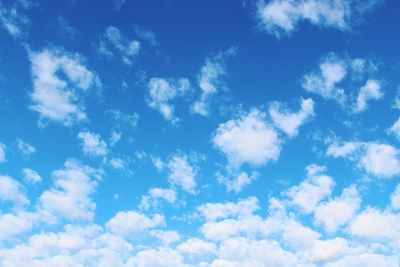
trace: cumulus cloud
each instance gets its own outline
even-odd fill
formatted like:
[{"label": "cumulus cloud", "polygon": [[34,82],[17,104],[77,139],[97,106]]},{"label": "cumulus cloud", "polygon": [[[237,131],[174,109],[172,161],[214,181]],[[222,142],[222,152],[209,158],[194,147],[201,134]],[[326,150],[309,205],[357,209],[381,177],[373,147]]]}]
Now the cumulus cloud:
[{"label": "cumulus cloud", "polygon": [[185,191],[191,194],[195,194],[196,193],[195,189],[197,184],[196,180],[197,172],[197,167],[190,162],[190,158],[186,155],[182,154],[183,155],[176,154],[171,157],[167,163],[166,167],[167,167],[169,172],[168,177],[168,181],[173,185],[179,186]]},{"label": "cumulus cloud", "polygon": [[57,170],[52,173],[53,185],[49,190],[43,192],[39,198],[40,207],[43,212],[57,218],[63,218],[74,221],[77,220],[90,220],[93,218],[96,205],[91,198],[91,196],[94,192],[100,178],[100,172],[87,166],[84,166],[72,160],[67,160],[64,165],[64,168]]},{"label": "cumulus cloud", "polygon": [[31,69],[33,82],[33,90],[30,96],[32,102],[31,109],[39,113],[41,124],[47,120],[57,122],[69,126],[76,122],[82,121],[87,118],[83,100],[83,96],[91,87],[100,85],[97,75],[90,71],[86,66],[82,57],[77,54],[72,54],[56,49],[45,49],[39,52],[30,52]]},{"label": "cumulus cloud", "polygon": [[101,138],[100,135],[85,131],[87,132],[79,132],[78,137],[81,141],[81,145],[84,153],[85,154],[89,156],[106,156],[108,152],[107,145]]},{"label": "cumulus cloud", "polygon": [[21,139],[17,138],[16,143],[18,149],[20,153],[24,154],[25,155],[30,155],[35,153],[36,151],[35,147],[34,147],[30,144],[26,142]]},{"label": "cumulus cloud", "polygon": [[37,172],[29,168],[24,168],[23,167],[22,172],[24,176],[24,180],[29,183],[35,184],[41,182],[42,178]]},{"label": "cumulus cloud", "polygon": [[10,177],[1,175],[0,178],[0,200],[3,201],[9,201],[17,205],[26,205],[30,203],[25,194],[22,186],[18,181],[13,179]]},{"label": "cumulus cloud", "polygon": [[140,213],[133,211],[120,211],[112,218],[106,223],[106,227],[112,232],[118,235],[126,237],[134,237],[139,234],[156,227],[162,226],[165,224],[164,217],[159,214],[155,214],[152,218]]},{"label": "cumulus cloud", "polygon": [[192,255],[201,256],[205,254],[215,253],[216,249],[216,245],[215,244],[210,242],[206,242],[198,238],[191,238],[182,243],[177,246],[177,250],[183,253]]},{"label": "cumulus cloud", "polygon": [[133,61],[137,56],[140,52],[141,46],[140,42],[136,40],[129,40],[120,30],[113,26],[109,26],[106,30],[100,42],[98,50],[100,54],[111,58],[116,57],[120,57],[122,62],[128,65],[132,65]]},{"label": "cumulus cloud", "polygon": [[245,163],[253,165],[264,165],[268,162],[277,160],[281,150],[281,143],[278,134],[266,120],[266,114],[257,109],[253,109],[248,113],[242,114],[239,118],[230,120],[219,125],[212,137],[212,141],[215,147],[217,148],[226,155],[230,166],[236,168]]},{"label": "cumulus cloud", "polygon": [[190,83],[188,79],[179,79],[177,80],[154,77],[149,80],[148,87],[148,92],[147,101],[149,106],[154,109],[160,112],[166,121],[177,122],[180,120],[175,115],[174,106],[173,101],[178,97],[184,96],[190,88]]},{"label": "cumulus cloud", "polygon": [[155,188],[151,188],[148,193],[147,195],[143,196],[139,205],[139,208],[142,209],[146,210],[152,208],[156,208],[160,205],[160,201],[164,201],[170,204],[172,204],[176,202],[177,198],[176,193],[175,191],[171,189]]},{"label": "cumulus cloud", "polygon": [[236,48],[231,48],[226,51],[219,53],[215,56],[211,58],[207,58],[205,63],[202,67],[198,76],[198,85],[201,91],[200,98],[192,105],[191,109],[193,113],[198,114],[204,116],[208,116],[210,112],[210,106],[212,99],[213,95],[217,94],[224,85],[223,82],[224,75],[226,77],[225,60],[226,57],[234,55],[236,52]]},{"label": "cumulus cloud", "polygon": [[381,178],[390,178],[394,176],[400,175],[400,153],[398,149],[391,145],[377,142],[353,142],[343,142],[339,143],[335,142],[330,145],[327,150],[327,155],[337,158],[341,157],[357,162],[357,166],[363,169],[367,172]]},{"label": "cumulus cloud", "polygon": [[365,0],[361,1],[349,0],[336,0],[332,1],[320,0],[273,0],[268,2],[262,1],[258,1],[257,17],[262,28],[269,33],[277,37],[290,35],[294,31],[298,29],[300,23],[305,22],[321,27],[337,29],[343,31],[349,30],[356,21],[367,11],[373,8],[379,1],[373,0]]},{"label": "cumulus cloud", "polygon": [[[302,86],[307,92],[317,94],[326,99],[330,99],[334,100],[343,106],[348,105],[351,107],[350,111],[356,113],[364,111],[368,108],[368,102],[372,100],[379,100],[383,98],[384,93],[382,89],[381,81],[373,78],[377,71],[377,65],[371,60],[359,58],[352,59],[347,56],[341,56],[331,53],[323,57],[319,65],[319,69],[307,74],[303,77]],[[353,97],[355,90],[358,90],[357,97]]]},{"label": "cumulus cloud", "polygon": [[0,214],[0,241],[12,240],[14,237],[30,230],[31,230],[32,226],[32,222],[23,214],[13,215],[15,214]]},{"label": "cumulus cloud", "polygon": [[219,183],[221,183],[225,185],[228,191],[233,191],[237,193],[241,191],[244,188],[249,185],[255,180],[256,180],[259,175],[257,172],[253,172],[249,174],[243,171],[238,174],[232,178],[223,175],[219,173],[216,175],[218,179]]},{"label": "cumulus cloud", "polygon": [[321,200],[322,200],[331,194],[335,181],[331,177],[324,174],[325,168],[320,166],[314,165],[310,165],[307,169],[308,174],[306,179],[300,185],[292,187],[287,193],[287,194],[290,199],[291,204],[296,206],[300,208],[305,214],[310,213],[314,211]]},{"label": "cumulus cloud", "polygon": [[381,211],[377,209],[373,208],[367,208],[353,219],[349,227],[349,232],[354,236],[359,238],[373,241],[374,240],[388,240],[400,237],[400,217],[397,215],[389,212]]},{"label": "cumulus cloud", "polygon": [[316,225],[320,225],[324,227],[328,232],[335,232],[340,226],[344,225],[352,219],[355,215],[360,206],[361,200],[358,191],[355,186],[353,186],[344,189],[341,196],[327,202],[322,203],[318,205],[315,211],[314,222]]},{"label": "cumulus cloud", "polygon": [[381,85],[379,81],[373,80],[367,80],[366,84],[360,89],[354,109],[355,112],[360,112],[366,110],[368,106],[368,101],[373,100],[378,100],[382,98],[383,97],[383,93],[381,90]]},{"label": "cumulus cloud", "polygon": [[290,137],[294,137],[298,134],[298,130],[302,124],[304,124],[308,119],[314,115],[314,101],[309,98],[307,99],[301,99],[301,109],[297,112],[291,112],[285,109],[282,110],[281,104],[278,102],[274,102],[270,105],[269,110],[269,114],[273,122],[277,128],[281,130],[285,133]]}]

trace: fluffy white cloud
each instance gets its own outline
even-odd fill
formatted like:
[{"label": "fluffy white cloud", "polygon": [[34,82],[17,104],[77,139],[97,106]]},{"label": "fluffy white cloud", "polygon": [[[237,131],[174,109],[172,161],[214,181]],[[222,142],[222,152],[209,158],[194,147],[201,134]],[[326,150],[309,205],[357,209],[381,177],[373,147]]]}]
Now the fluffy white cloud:
[{"label": "fluffy white cloud", "polygon": [[356,186],[352,186],[344,189],[342,195],[328,202],[322,203],[316,208],[314,218],[314,224],[323,226],[328,232],[335,232],[340,226],[344,225],[352,219],[355,215],[360,205],[361,201],[358,191],[355,187]]},{"label": "fluffy white cloud", "polygon": [[25,195],[22,185],[17,181],[7,176],[4,176],[0,175],[0,200],[3,201],[10,201],[14,203],[14,204],[23,205],[29,204],[29,201]]},{"label": "fluffy white cloud", "polygon": [[394,176],[400,175],[400,161],[399,157],[400,153],[398,149],[388,144],[384,144],[376,142],[344,142],[340,143],[334,143],[329,146],[327,150],[327,155],[337,158],[340,157],[346,158],[350,160],[358,162],[358,167],[362,168],[367,172],[381,178],[390,178]]},{"label": "fluffy white cloud", "polygon": [[360,112],[366,110],[368,106],[368,101],[373,100],[378,100],[382,98],[384,94],[381,90],[381,85],[379,81],[373,80],[367,80],[366,84],[360,89],[354,109],[355,112]]},{"label": "fluffy white cloud", "polygon": [[150,107],[160,112],[165,119],[165,120],[175,122],[180,120],[175,116],[174,111],[174,106],[172,102],[178,97],[184,96],[190,88],[190,84],[189,80],[185,79],[181,79],[177,80],[152,77],[148,84],[148,92],[147,101]]},{"label": "fluffy white cloud", "polygon": [[130,260],[130,266],[145,267],[168,267],[175,266],[190,267],[183,263],[183,257],[176,251],[169,248],[161,248],[157,250],[155,249],[143,250],[137,253],[137,254],[134,258]]},{"label": "fluffy white cloud", "polygon": [[42,178],[37,172],[31,169],[27,168],[23,168],[22,170],[23,176],[24,174],[24,179],[26,182],[34,184],[37,183],[41,182]]},{"label": "fluffy white cloud", "polygon": [[6,146],[4,144],[0,143],[0,163],[4,163],[6,160],[6,154],[5,149],[6,151]]},{"label": "fluffy white cloud", "polygon": [[308,176],[300,185],[292,187],[287,193],[291,203],[292,204],[298,207],[305,213],[309,213],[313,212],[321,200],[322,200],[331,194],[332,188],[335,184],[334,180],[330,177],[324,174],[325,168],[315,165],[311,165],[307,168]]},{"label": "fluffy white cloud", "polygon": [[75,122],[85,120],[87,115],[84,110],[83,95],[86,92],[94,85],[99,85],[99,81],[96,75],[85,66],[83,58],[76,54],[72,54],[54,49],[44,49],[43,51],[37,52],[30,52],[31,69],[33,81],[33,89],[31,96],[32,104],[30,108],[39,113],[41,121],[48,120],[57,122],[69,126]]},{"label": "fluffy white cloud", "polygon": [[139,53],[141,48],[140,42],[136,40],[130,40],[122,34],[120,30],[113,26],[109,26],[106,30],[101,41],[99,45],[99,53],[106,56],[111,57],[115,57],[115,55],[119,56],[124,64],[131,65]]},{"label": "fluffy white cloud", "polygon": [[392,239],[395,240],[400,238],[400,216],[386,211],[382,212],[374,208],[368,208],[356,216],[352,221],[349,227],[349,231],[353,236],[364,239],[371,240],[388,240]]},{"label": "fluffy white cloud", "polygon": [[14,237],[31,229],[32,227],[32,222],[22,214],[17,215],[9,214],[0,214],[0,241],[5,240],[10,240]]},{"label": "fluffy white cloud", "polygon": [[[326,99],[333,99],[343,106],[347,105],[351,107],[350,111],[358,113],[366,110],[368,106],[368,101],[382,99],[384,93],[381,91],[381,82],[370,77],[375,74],[377,70],[376,64],[370,60],[358,58],[352,59],[346,56],[339,56],[333,53],[331,53],[323,57],[319,65],[319,69],[303,76],[302,87],[308,92],[317,94]],[[355,99],[350,92],[359,88],[358,96]]]},{"label": "fluffy white cloud", "polygon": [[195,194],[196,193],[195,189],[197,184],[196,182],[197,170],[197,166],[190,164],[190,158],[186,155],[180,155],[176,154],[171,157],[166,165],[169,171],[168,178],[169,182],[173,185],[176,185],[180,187],[185,191],[191,194]]},{"label": "fluffy white cloud", "polygon": [[400,175],[400,167],[399,150],[392,146],[387,144],[369,143],[366,147],[366,152],[359,161],[359,165],[364,168],[367,172],[375,175],[379,177],[388,178],[395,176]]},{"label": "fluffy white cloud", "polygon": [[91,156],[104,156],[108,154],[107,144],[101,139],[100,135],[85,131],[87,132],[79,132],[78,137],[82,142],[81,145],[83,149],[84,154]]},{"label": "fluffy white cloud", "polygon": [[337,238],[326,240],[317,240],[312,250],[310,251],[309,256],[310,257],[312,261],[323,262],[328,262],[333,260],[344,254],[348,248],[349,245],[347,240],[339,237]]},{"label": "fluffy white cloud", "polygon": [[278,159],[281,149],[279,137],[277,133],[266,121],[266,114],[257,109],[255,109],[245,114],[236,119],[233,119],[219,125],[219,126],[212,136],[212,141],[215,147],[222,151],[227,156],[230,167],[238,167],[244,163],[248,163],[254,165],[264,165],[269,161],[273,161]]},{"label": "fluffy white cloud", "polygon": [[216,245],[215,244],[210,242],[206,242],[198,238],[191,238],[182,243],[177,246],[177,250],[183,253],[187,254],[200,256],[206,254],[215,253],[216,249]]},{"label": "fluffy white cloud", "polygon": [[97,185],[98,181],[101,177],[99,171],[93,169],[86,166],[81,165],[71,160],[64,163],[64,169],[57,170],[52,173],[54,187],[42,193],[39,199],[42,211],[47,214],[53,215],[57,218],[64,218],[70,220],[90,220],[93,218],[96,205],[90,197],[93,193]]},{"label": "fluffy white cloud", "polygon": [[133,211],[120,211],[112,218],[106,223],[106,227],[112,232],[118,235],[126,237],[134,237],[139,234],[156,227],[163,226],[165,225],[164,216],[159,214],[155,214],[152,218],[146,216],[146,215]]},{"label": "fluffy white cloud", "polygon": [[171,189],[155,188],[151,188],[149,191],[148,195],[143,196],[139,205],[140,210],[141,209],[145,209],[146,210],[152,208],[157,208],[159,205],[161,200],[171,204],[175,203],[177,198],[176,196],[176,192],[175,191]]},{"label": "fluffy white cloud", "polygon": [[21,153],[25,155],[30,155],[35,153],[36,151],[35,147],[34,147],[28,143],[24,141],[23,140],[18,138],[16,141],[16,143],[17,147],[20,152]]},{"label": "fluffy white cloud", "polygon": [[257,13],[261,26],[268,32],[278,37],[289,34],[297,29],[299,24],[304,21],[320,27],[332,28],[342,30],[348,30],[354,22],[356,20],[375,5],[379,1],[373,0],[356,1],[354,0],[336,0],[332,1],[318,0],[274,0],[266,2],[259,0]]},{"label": "fluffy white cloud", "polygon": [[202,67],[198,76],[198,84],[200,88],[201,92],[200,98],[193,104],[191,108],[192,112],[204,116],[208,116],[209,114],[210,104],[212,100],[213,95],[217,94],[219,90],[223,87],[223,83],[222,78],[226,75],[225,64],[225,57],[233,55],[237,52],[235,48],[231,48],[225,52],[217,54],[214,58],[207,58],[205,63]]},{"label": "fluffy white cloud", "polygon": [[225,185],[228,191],[233,191],[237,193],[241,191],[244,188],[249,185],[255,180],[256,180],[259,175],[257,172],[253,172],[249,174],[243,171],[238,174],[232,179],[229,177],[222,175],[219,173],[216,174],[217,177],[219,182]]},{"label": "fluffy white cloud", "polygon": [[286,109],[282,110],[281,104],[277,102],[273,102],[269,108],[269,113],[272,120],[275,126],[291,137],[298,135],[298,130],[302,124],[304,124],[307,119],[314,115],[314,101],[309,98],[307,99],[301,99],[301,109],[297,112],[291,112]]}]

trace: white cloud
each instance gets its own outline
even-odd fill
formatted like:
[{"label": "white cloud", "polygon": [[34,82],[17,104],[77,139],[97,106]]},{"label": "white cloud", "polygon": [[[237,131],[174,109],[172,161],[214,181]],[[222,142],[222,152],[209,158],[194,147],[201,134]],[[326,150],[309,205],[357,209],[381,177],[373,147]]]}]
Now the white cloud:
[{"label": "white cloud", "polygon": [[152,218],[146,216],[140,213],[133,211],[120,211],[112,218],[106,223],[106,227],[112,232],[118,235],[126,237],[130,237],[132,238],[139,234],[151,229],[161,226],[165,226],[164,216],[159,214],[155,214]]},{"label": "white cloud", "polygon": [[[336,101],[344,107],[350,107],[349,111],[357,113],[364,111],[368,108],[368,102],[371,100],[378,100],[382,99],[384,94],[381,89],[381,81],[371,78],[377,71],[377,65],[371,60],[358,58],[352,59],[347,56],[339,56],[334,53],[330,53],[322,57],[318,70],[311,72],[303,76],[302,87],[308,92],[317,94],[326,99],[331,99]],[[352,90],[359,90],[357,95]]]},{"label": "white cloud", "polygon": [[42,178],[37,172],[31,169],[27,168],[23,168],[22,170],[23,176],[24,174],[24,179],[26,182],[34,184],[37,183],[41,182]]},{"label": "white cloud", "polygon": [[400,117],[391,127],[389,130],[389,132],[390,132],[394,135],[400,140]]},{"label": "white cloud", "polygon": [[400,210],[400,185],[398,185],[395,190],[395,191],[391,196],[391,204],[392,208],[396,210]]},{"label": "white cloud", "polygon": [[343,142],[340,144],[334,143],[329,146],[327,151],[327,155],[337,158],[340,157],[346,158],[353,161],[357,161],[358,167],[363,168],[366,172],[382,178],[390,178],[394,176],[400,175],[400,161],[399,157],[400,153],[398,149],[388,144],[384,144],[376,142]]},{"label": "white cloud", "polygon": [[175,243],[181,240],[181,235],[176,231],[155,230],[154,230],[152,230],[148,233],[152,236],[155,237],[160,240],[163,244],[169,245],[170,244]]},{"label": "white cloud", "polygon": [[307,99],[301,99],[301,109],[297,112],[293,113],[285,109],[282,110],[281,104],[278,102],[273,102],[269,108],[269,113],[272,120],[276,127],[281,130],[289,136],[292,137],[296,136],[301,125],[305,123],[308,119],[314,115],[314,101],[309,98]]},{"label": "white cloud", "polygon": [[215,244],[210,242],[206,242],[198,238],[191,238],[182,243],[177,246],[178,251],[183,253],[192,255],[201,256],[205,254],[215,253],[216,249],[216,245]]},{"label": "white cloud", "polygon": [[373,100],[378,100],[382,98],[384,94],[381,90],[381,85],[379,81],[373,80],[367,80],[366,84],[360,89],[357,99],[357,101],[354,107],[354,111],[356,112],[360,112],[366,110],[368,107],[368,101]]},{"label": "white cloud", "polygon": [[22,233],[26,232],[32,228],[32,222],[22,214],[15,216],[17,215],[9,214],[0,214],[0,241],[5,240],[10,240],[14,237]]},{"label": "white cloud", "polygon": [[307,168],[308,176],[300,185],[290,188],[287,194],[289,196],[291,204],[292,204],[298,207],[305,213],[310,213],[314,211],[321,200],[322,200],[331,194],[332,188],[335,184],[334,180],[330,177],[324,174],[325,169],[319,166],[311,165]]},{"label": "white cloud", "polygon": [[23,188],[21,184],[17,181],[7,176],[4,176],[0,175],[0,200],[3,201],[10,201],[15,204],[21,205],[25,205],[30,203],[23,191]]},{"label": "white cloud", "polygon": [[323,226],[328,232],[332,233],[336,231],[340,226],[344,225],[352,219],[355,215],[360,205],[361,201],[358,191],[355,187],[356,186],[352,186],[344,189],[342,195],[328,202],[322,203],[316,208],[314,218],[314,223],[317,225]]},{"label": "white cloud", "polygon": [[176,251],[169,248],[159,248],[158,250],[154,249],[143,250],[137,253],[135,257],[130,260],[130,266],[147,267],[168,267],[175,266],[186,267],[190,266],[183,264],[183,257]]},{"label": "white cloud", "polygon": [[337,258],[344,254],[348,249],[349,244],[347,240],[339,237],[337,238],[326,240],[318,240],[316,241],[313,249],[312,249],[310,253],[310,257],[312,261],[323,262],[327,262],[332,261]]},{"label": "white cloud", "polygon": [[29,107],[34,111],[38,112],[42,123],[46,120],[57,122],[69,126],[76,122],[84,120],[87,118],[83,101],[83,94],[89,90],[92,86],[100,84],[97,76],[86,67],[81,56],[75,54],[71,54],[55,49],[45,49],[40,52],[30,52],[31,69],[33,82],[33,90],[31,94],[32,105]]},{"label": "white cloud", "polygon": [[358,151],[359,147],[360,149],[362,145],[362,143],[358,142],[349,142],[339,143],[335,142],[331,144],[330,144],[327,150],[326,154],[329,156],[336,158],[342,157],[346,157],[353,158],[354,153]]},{"label": "white cloud", "polygon": [[108,154],[107,144],[101,139],[100,135],[89,132],[79,132],[78,137],[82,142],[81,145],[83,149],[84,154],[91,156],[104,156]]},{"label": "white cloud", "polygon": [[177,196],[176,198],[176,193],[175,191],[171,189],[155,188],[151,188],[148,194],[142,197],[141,201],[138,208],[146,210],[152,208],[156,208],[160,205],[160,201],[162,200],[168,203],[172,204],[176,202]]},{"label": "white cloud", "polygon": [[228,191],[233,191],[237,193],[239,192],[247,186],[251,184],[254,180],[256,180],[259,175],[256,171],[250,174],[250,175],[246,172],[243,171],[238,174],[232,179],[229,177],[222,175],[219,173],[216,174],[217,177],[219,182],[225,185]]},{"label": "white cloud", "polygon": [[226,76],[225,63],[225,57],[234,55],[236,52],[236,48],[231,48],[225,52],[218,53],[217,55],[212,58],[207,58],[205,63],[202,67],[198,76],[198,86],[200,87],[201,93],[199,100],[195,101],[191,108],[192,112],[204,116],[208,116],[210,112],[210,106],[212,99],[213,95],[217,94],[219,90],[223,87],[223,77]]},{"label": "white cloud", "polygon": [[139,53],[141,49],[141,45],[139,41],[135,40],[130,40],[122,34],[120,30],[113,26],[109,26],[106,30],[101,41],[100,42],[98,50],[100,54],[110,57],[114,57],[116,52],[124,64],[132,65],[133,61]]},{"label": "white cloud", "polygon": [[22,10],[30,9],[30,4],[28,4],[28,1],[12,1],[12,5],[7,6],[2,2],[0,2],[0,23],[3,28],[11,35],[15,38],[19,38],[24,37],[27,33],[28,28],[31,24],[27,16],[21,13]]},{"label": "white cloud", "polygon": [[152,77],[148,84],[148,92],[147,101],[149,106],[154,109],[161,113],[165,120],[175,122],[180,121],[176,116],[175,118],[174,106],[172,102],[178,97],[184,96],[190,88],[190,84],[189,80],[185,79],[181,79],[177,80]]},{"label": "white cloud", "polygon": [[180,187],[185,191],[191,194],[196,194],[195,190],[197,183],[196,184],[197,168],[195,165],[191,165],[190,158],[186,155],[180,155],[176,154],[171,157],[166,165],[169,171],[168,180],[172,185],[176,185]]},{"label": "white cloud", "polygon": [[26,155],[30,155],[35,153],[36,151],[35,147],[34,147],[28,143],[24,141],[23,140],[18,138],[16,141],[16,144],[18,149],[22,154]]},{"label": "white cloud", "polygon": [[0,143],[0,163],[4,163],[6,160],[6,154],[5,149],[6,151],[6,146],[4,144]]},{"label": "white cloud", "polygon": [[100,177],[100,172],[70,160],[65,162],[64,169],[57,170],[52,173],[53,181],[53,187],[42,193],[39,199],[42,211],[58,218],[64,218],[70,220],[90,220],[93,218],[96,205],[90,197],[94,192]]},{"label": "white cloud", "polygon": [[387,212],[382,212],[374,208],[369,208],[359,214],[354,218],[349,227],[349,231],[353,236],[364,239],[371,240],[388,240],[393,239],[400,238],[400,216]]},{"label": "white cloud", "polygon": [[212,137],[212,141],[215,147],[222,151],[226,155],[228,159],[229,166],[237,168],[244,163],[248,163],[254,165],[264,165],[268,162],[277,160],[281,150],[279,137],[277,133],[266,121],[266,114],[256,109],[255,109],[244,115],[236,119],[233,119],[225,123],[220,124],[218,128],[214,133]]},{"label": "white cloud", "polygon": [[347,100],[344,89],[338,86],[340,82],[342,82],[348,73],[346,61],[342,59],[333,54],[329,54],[319,65],[319,70],[304,76],[302,85],[305,90],[309,92],[315,93],[320,95],[324,98],[330,99],[334,99],[342,104]]},{"label": "white cloud", "polygon": [[273,0],[266,3],[263,1],[258,1],[258,8],[257,13],[261,26],[268,32],[278,37],[285,35],[289,35],[298,28],[301,22],[306,22],[320,27],[337,29],[342,31],[349,30],[356,20],[360,18],[365,12],[374,7],[378,1],[374,0],[359,1],[351,0],[337,0],[333,1],[315,0]]},{"label": "white cloud", "polygon": [[367,172],[375,175],[379,177],[388,178],[400,175],[400,167],[399,150],[392,146],[391,145],[375,143],[368,143],[366,147],[366,152],[359,161],[359,165],[364,168]]}]

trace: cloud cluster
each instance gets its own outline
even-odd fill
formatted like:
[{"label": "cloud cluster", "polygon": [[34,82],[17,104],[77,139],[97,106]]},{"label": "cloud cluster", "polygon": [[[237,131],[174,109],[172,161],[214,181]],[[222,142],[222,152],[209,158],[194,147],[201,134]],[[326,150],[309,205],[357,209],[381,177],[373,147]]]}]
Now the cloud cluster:
[{"label": "cloud cluster", "polygon": [[343,31],[350,30],[353,25],[368,11],[375,7],[379,1],[375,0],[364,0],[360,1],[354,0],[274,0],[268,1],[258,0],[257,16],[260,26],[269,33],[277,37],[287,36],[298,29],[300,24],[304,22],[324,28],[331,28]]}]

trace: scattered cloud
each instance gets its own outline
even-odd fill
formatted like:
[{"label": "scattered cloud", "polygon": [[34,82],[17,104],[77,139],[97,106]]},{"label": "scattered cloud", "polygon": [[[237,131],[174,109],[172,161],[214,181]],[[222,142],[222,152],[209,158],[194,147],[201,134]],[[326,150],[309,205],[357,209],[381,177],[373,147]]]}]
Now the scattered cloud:
[{"label": "scattered cloud", "polygon": [[87,119],[83,98],[84,94],[93,86],[101,86],[98,77],[85,66],[83,58],[77,54],[72,54],[56,49],[45,49],[39,52],[30,52],[31,69],[33,82],[33,90],[31,94],[32,105],[29,107],[40,114],[40,124],[46,122],[46,120],[60,123],[66,126],[70,126],[74,123]]},{"label": "scattered cloud", "polygon": [[98,156],[96,157],[106,156],[108,152],[107,144],[101,139],[100,135],[86,131],[84,132],[79,132],[78,137],[81,141],[81,144],[84,154],[90,156]]},{"label": "scattered cloud", "polygon": [[12,1],[12,4],[7,5],[4,1],[0,2],[0,23],[1,27],[5,29],[9,34],[15,38],[22,38],[26,36],[31,23],[27,16],[23,14],[25,10],[31,8],[31,1],[20,0],[18,1]]},{"label": "scattered cloud", "polygon": [[42,178],[37,172],[31,169],[27,168],[24,168],[23,167],[22,172],[24,176],[24,180],[29,183],[34,184],[41,182]]},{"label": "scattered cloud", "polygon": [[174,154],[168,161],[166,165],[169,171],[168,176],[168,181],[173,185],[178,186],[188,193],[192,194],[196,194],[196,188],[197,184],[196,180],[197,172],[197,166],[192,163],[193,160],[188,156],[184,154]]},{"label": "scattered cloud", "polygon": [[314,101],[309,98],[307,99],[301,99],[301,109],[297,112],[291,112],[286,109],[282,109],[280,102],[274,102],[270,105],[269,110],[269,114],[273,122],[277,128],[281,130],[285,133],[290,137],[294,137],[298,134],[298,130],[302,124],[304,124],[310,117],[314,116]]},{"label": "scattered cloud", "polygon": [[6,146],[4,144],[0,143],[0,163],[4,163],[6,160]]},{"label": "scattered cloud", "polygon": [[277,160],[281,150],[281,143],[278,134],[270,124],[266,120],[266,114],[257,109],[254,109],[249,112],[243,114],[239,117],[228,121],[219,125],[212,137],[213,145],[226,155],[230,166],[236,168],[245,163],[253,165],[264,165],[268,162]]},{"label": "scattered cloud", "polygon": [[361,1],[351,0],[337,0],[333,1],[315,0],[274,0],[266,2],[263,0],[258,1],[257,17],[261,28],[276,37],[288,36],[299,28],[302,22],[307,22],[313,25],[323,28],[331,28],[343,31],[348,31],[353,27],[366,12],[374,8],[380,2],[376,0],[365,0]]},{"label": "scattered cloud", "polygon": [[102,55],[106,56],[110,58],[119,57],[124,64],[128,65],[132,65],[134,60],[138,55],[141,49],[141,45],[139,41],[135,40],[129,40],[120,30],[113,26],[109,26],[103,35],[98,48],[98,52]]},{"label": "scattered cloud", "polygon": [[174,107],[173,101],[178,97],[184,96],[188,92],[190,88],[190,83],[188,79],[179,79],[177,80],[154,77],[149,80],[148,85],[148,89],[147,102],[150,107],[160,112],[165,120],[175,123],[180,120],[175,116]]},{"label": "scattered cloud", "polygon": [[176,202],[177,198],[176,193],[175,191],[171,189],[155,188],[151,188],[148,193],[147,195],[142,196],[141,203],[140,201],[139,207],[140,209],[147,210],[151,208],[158,208],[160,204],[161,201],[164,201],[170,204],[174,204]]},{"label": "scattered cloud", "polygon": [[15,180],[8,176],[5,176],[1,175],[0,178],[0,200],[3,201],[9,201],[16,205],[26,205],[30,203],[26,196],[22,185],[16,180]]},{"label": "scattered cloud", "polygon": [[30,144],[26,142],[21,139],[17,138],[16,140],[16,144],[19,151],[21,153],[28,156],[35,153],[36,151],[35,147],[34,147]]}]

